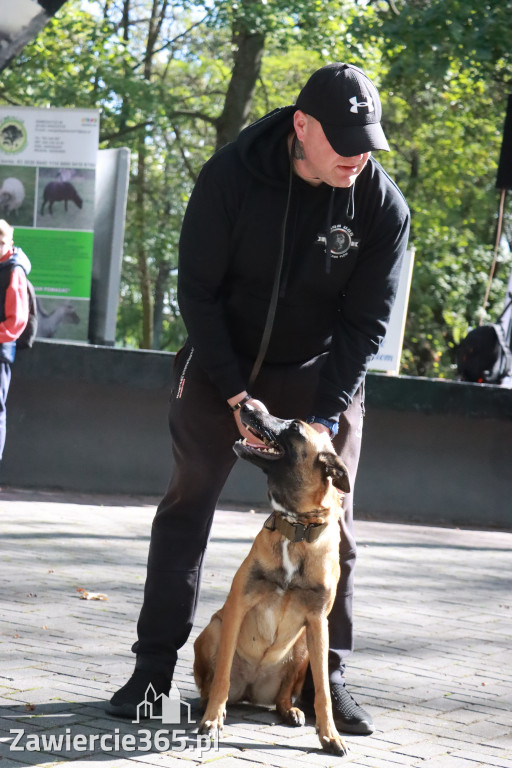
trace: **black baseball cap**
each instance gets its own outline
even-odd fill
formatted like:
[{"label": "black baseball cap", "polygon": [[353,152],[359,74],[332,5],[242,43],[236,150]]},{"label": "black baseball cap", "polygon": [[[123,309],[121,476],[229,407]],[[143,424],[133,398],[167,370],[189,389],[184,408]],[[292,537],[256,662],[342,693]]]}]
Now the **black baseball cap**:
[{"label": "black baseball cap", "polygon": [[330,144],[338,154],[348,157],[374,150],[389,150],[389,146],[380,123],[382,115],[381,103],[376,87],[360,68],[353,65],[338,62],[325,66],[313,73],[299,94],[295,106],[319,121]]}]

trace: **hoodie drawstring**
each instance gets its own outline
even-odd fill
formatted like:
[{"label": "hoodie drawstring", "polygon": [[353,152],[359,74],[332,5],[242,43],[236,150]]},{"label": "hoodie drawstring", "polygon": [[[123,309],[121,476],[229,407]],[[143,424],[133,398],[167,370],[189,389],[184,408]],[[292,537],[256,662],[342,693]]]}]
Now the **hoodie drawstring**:
[{"label": "hoodie drawstring", "polygon": [[[325,253],[326,257],[325,268],[326,274],[330,274],[331,266],[332,242],[332,234],[331,230],[334,206],[334,200],[337,188],[332,187],[328,208],[326,233],[325,244]],[[345,214],[341,226],[342,228],[349,221],[353,220],[355,213],[354,194],[355,182],[350,187]]]},{"label": "hoodie drawstring", "polygon": [[334,205],[334,200],[336,192],[336,188],[332,187],[329,201],[327,217],[326,235],[325,254],[326,258],[325,267],[326,274],[330,274],[331,264],[331,254],[332,250],[331,241],[331,230]]}]

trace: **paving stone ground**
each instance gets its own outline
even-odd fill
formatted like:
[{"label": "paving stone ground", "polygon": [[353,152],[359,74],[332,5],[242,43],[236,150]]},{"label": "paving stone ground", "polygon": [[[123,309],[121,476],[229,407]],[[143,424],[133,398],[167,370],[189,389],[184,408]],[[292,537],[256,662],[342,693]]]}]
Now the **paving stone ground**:
[{"label": "paving stone ground", "polygon": [[[214,768],[355,766],[362,768],[512,768],[512,533],[412,526],[362,521],[357,523],[359,550],[355,604],[356,649],[349,666],[349,688],[374,717],[377,730],[369,737],[347,736],[349,757],[333,757],[321,752],[312,724],[297,730],[281,725],[274,711],[246,706],[231,708],[218,750],[196,736],[194,724],[187,725],[188,709],[182,704],[182,724],[165,726],[157,719],[141,725],[117,720],[104,714],[103,704],[131,673],[133,662],[130,650],[142,597],[150,527],[156,499],[103,497],[4,489],[0,494],[0,767],[71,765],[75,767],[138,768],[210,765]],[[268,511],[223,510],[216,515],[193,639],[224,600],[231,580]],[[192,677],[192,644],[190,640],[181,654],[175,678],[183,699],[192,704],[192,718],[196,717],[197,694]],[[79,589],[108,595],[108,600],[82,600]]]}]

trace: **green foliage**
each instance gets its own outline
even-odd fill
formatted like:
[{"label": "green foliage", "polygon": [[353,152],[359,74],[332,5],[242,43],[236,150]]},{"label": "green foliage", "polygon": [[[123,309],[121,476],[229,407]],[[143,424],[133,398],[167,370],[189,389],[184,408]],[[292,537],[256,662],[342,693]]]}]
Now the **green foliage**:
[{"label": "green foliage", "polygon": [[[508,37],[512,2],[470,4],[462,0],[411,0],[400,4],[399,16],[379,9],[370,22],[371,31],[386,44],[381,50],[386,73],[382,80],[387,132],[390,136],[394,154],[392,172],[404,192],[412,211],[412,240],[417,251],[406,334],[403,367],[405,373],[453,377],[454,347],[469,328],[477,323],[492,262],[498,198],[495,183],[507,94],[512,84],[512,58]],[[487,317],[496,317],[501,306],[510,266],[503,256],[492,287]]]}]

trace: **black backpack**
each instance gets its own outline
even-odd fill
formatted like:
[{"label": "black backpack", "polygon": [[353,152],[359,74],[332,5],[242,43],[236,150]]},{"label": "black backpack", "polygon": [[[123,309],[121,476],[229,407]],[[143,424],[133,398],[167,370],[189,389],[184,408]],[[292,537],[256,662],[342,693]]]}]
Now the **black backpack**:
[{"label": "black backpack", "polygon": [[[31,348],[36,337],[38,324],[35,290],[31,282],[26,278],[29,309],[29,316],[27,324],[21,335],[16,341],[16,349],[22,349]],[[4,292],[10,281],[10,277],[13,269],[17,266],[23,269],[21,264],[13,264],[11,262],[0,265],[0,289]]]},{"label": "black backpack", "polygon": [[510,347],[510,329],[508,335],[501,323],[501,319],[512,302],[511,300],[496,323],[479,326],[470,331],[457,348],[456,358],[457,368],[460,377],[463,381],[481,383],[499,384],[508,376],[512,375],[512,353]]},{"label": "black backpack", "polygon": [[29,308],[29,315],[27,325],[16,341],[16,349],[22,349],[31,348],[37,335],[38,321],[35,290],[33,284],[27,279],[27,289]]}]

